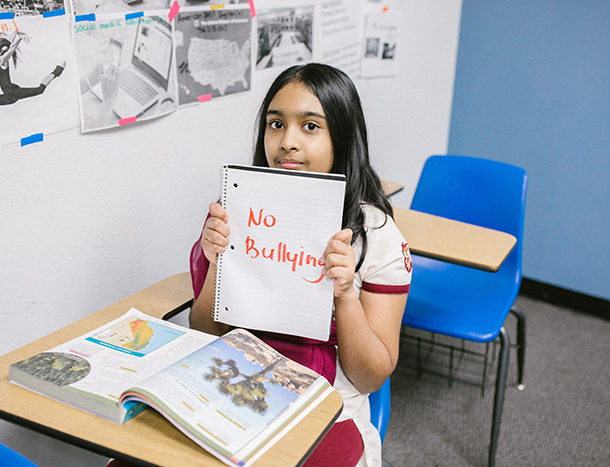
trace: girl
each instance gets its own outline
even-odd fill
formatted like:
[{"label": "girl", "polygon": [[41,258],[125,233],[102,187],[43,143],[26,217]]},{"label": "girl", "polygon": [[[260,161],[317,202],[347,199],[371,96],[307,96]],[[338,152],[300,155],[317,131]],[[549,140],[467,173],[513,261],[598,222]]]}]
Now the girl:
[{"label": "girl", "polygon": [[[334,464],[340,466],[381,466],[381,445],[378,433],[370,423],[368,393],[376,391],[391,374],[397,363],[401,321],[411,278],[408,247],[393,221],[391,207],[383,193],[380,181],[369,162],[366,128],[359,97],[353,83],[345,73],[326,65],[311,63],[289,68],[279,75],[269,89],[258,114],[258,133],[253,160],[253,165],[296,170],[345,174],[347,181],[341,230],[330,239],[324,254],[326,276],[334,281],[334,318],[329,342],[258,332],[254,332],[278,351],[324,375],[341,394],[345,405],[341,416],[304,465]],[[217,203],[212,203],[201,236],[191,250],[191,269],[195,298],[190,317],[191,327],[219,335],[229,331],[229,326],[213,321],[212,315],[217,255],[225,251],[230,233],[227,225],[228,213]]]},{"label": "girl", "polygon": [[23,33],[14,31],[10,34],[0,36],[0,89],[3,94],[0,94],[0,105],[6,105],[14,103],[21,99],[42,94],[53,79],[61,75],[66,65],[65,61],[42,79],[40,85],[36,87],[22,87],[13,83],[10,78],[9,63],[11,58],[15,67],[17,64],[17,54],[21,40],[29,41],[29,37]]}]

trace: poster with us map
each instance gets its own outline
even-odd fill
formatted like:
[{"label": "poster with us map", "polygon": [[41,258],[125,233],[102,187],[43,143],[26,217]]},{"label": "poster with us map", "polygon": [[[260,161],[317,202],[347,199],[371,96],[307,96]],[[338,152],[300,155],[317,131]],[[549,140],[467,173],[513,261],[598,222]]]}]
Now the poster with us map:
[{"label": "poster with us map", "polygon": [[178,72],[179,105],[182,106],[222,96],[248,91],[251,85],[251,33],[252,23],[250,9],[242,7],[226,8],[215,10],[191,8],[182,8],[175,19],[176,60]]}]

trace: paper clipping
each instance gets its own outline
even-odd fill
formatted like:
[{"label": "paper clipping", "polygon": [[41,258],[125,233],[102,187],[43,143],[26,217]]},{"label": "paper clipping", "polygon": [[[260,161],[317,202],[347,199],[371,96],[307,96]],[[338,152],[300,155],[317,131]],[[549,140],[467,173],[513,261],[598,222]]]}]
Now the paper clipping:
[{"label": "paper clipping", "polygon": [[365,78],[386,77],[398,76],[398,46],[400,39],[400,15],[389,11],[387,12],[378,11],[368,13],[365,18],[364,41],[364,48],[361,67],[361,77]]},{"label": "paper clipping", "polygon": [[291,6],[291,2],[260,2],[263,6],[257,7],[257,35],[256,66],[256,80],[262,80],[273,78],[284,69],[297,64],[304,64],[313,60],[314,56],[314,2],[305,3],[296,2],[295,6]]},{"label": "paper clipping", "polygon": [[64,0],[47,0],[36,2],[29,0],[0,0],[0,12],[12,12],[16,15],[14,17],[43,15],[43,13],[64,9]]},{"label": "paper clipping", "polygon": [[251,44],[252,21],[249,7],[236,9],[225,8],[216,10],[185,8],[180,10],[175,19],[176,57],[179,95],[179,105],[181,106],[226,95],[249,91],[251,84],[252,61]]},{"label": "paper clipping", "polygon": [[112,127],[136,120],[144,120],[161,116],[177,109],[177,87],[172,26],[165,15],[152,14],[133,19],[127,19],[123,16],[105,16],[94,22],[78,22],[73,24],[73,38],[79,78],[81,115],[81,130],[85,132]]},{"label": "paper clipping", "polygon": [[357,77],[360,71],[362,35],[362,21],[360,4],[351,0],[327,0],[320,3],[319,19],[320,29],[320,62],[339,68],[353,77]]},{"label": "paper clipping", "polygon": [[73,58],[67,16],[48,17],[36,16],[20,16],[13,19],[0,20],[0,123],[0,145],[16,142],[27,136],[40,133],[49,134],[77,127],[77,102],[74,87],[75,64]]},{"label": "paper clipping", "polygon": [[171,0],[71,0],[73,14],[77,15],[93,13],[99,14],[116,13],[127,13],[131,12],[155,10],[166,9],[170,7]]}]

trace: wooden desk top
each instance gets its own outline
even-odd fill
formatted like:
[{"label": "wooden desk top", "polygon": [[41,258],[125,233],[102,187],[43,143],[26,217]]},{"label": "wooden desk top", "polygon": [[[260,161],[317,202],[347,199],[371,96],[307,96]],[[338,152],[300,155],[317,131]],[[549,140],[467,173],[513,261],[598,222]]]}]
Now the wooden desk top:
[{"label": "wooden desk top", "polygon": [[381,183],[382,183],[382,187],[384,192],[387,197],[391,196],[402,190],[405,186],[397,182],[390,180],[382,180]]},{"label": "wooden desk top", "polygon": [[[413,210],[393,207],[395,221],[408,243],[412,253],[422,256],[496,273],[499,268],[516,243],[516,238],[508,233],[457,221]],[[400,183],[389,180],[382,180],[382,186],[387,197],[391,196],[404,188]]]},{"label": "wooden desk top", "polygon": [[409,244],[411,252],[415,254],[491,272],[496,272],[499,268],[516,243],[516,238],[510,234],[417,211],[394,207],[393,211],[396,224]]},{"label": "wooden desk top", "polygon": [[[170,277],[47,336],[0,357],[0,418],[16,423],[98,453],[126,461],[134,459],[158,465],[176,466],[185,465],[224,466],[224,464],[190,440],[154,410],[148,410],[121,425],[30,391],[8,382],[8,369],[10,364],[49,349],[94,329],[118,317],[133,307],[158,318],[168,318],[189,307],[193,298],[189,272]],[[334,392],[256,462],[255,466],[297,465],[327,431],[342,410],[342,400],[338,393]]]}]

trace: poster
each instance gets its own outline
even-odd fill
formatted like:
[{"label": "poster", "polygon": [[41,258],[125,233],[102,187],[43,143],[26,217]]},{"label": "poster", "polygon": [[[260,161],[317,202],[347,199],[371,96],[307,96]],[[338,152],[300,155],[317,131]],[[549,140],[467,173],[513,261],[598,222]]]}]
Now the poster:
[{"label": "poster", "polygon": [[400,24],[401,16],[391,9],[387,11],[374,11],[367,13],[365,19],[363,53],[361,68],[361,78],[390,77],[398,75],[398,55],[400,36]]},{"label": "poster", "polygon": [[252,60],[251,45],[252,20],[249,6],[245,8],[226,8],[216,10],[187,8],[181,9],[175,19],[176,58],[180,106],[231,94],[248,91],[251,85]]},{"label": "poster", "polygon": [[15,14],[15,17],[43,15],[43,13],[58,10],[65,9],[64,0],[46,0],[42,1],[22,0],[0,0],[0,12],[11,12]]},{"label": "poster", "polygon": [[158,15],[151,13],[135,19],[127,19],[123,16],[100,16],[95,22],[73,22],[73,37],[78,73],[81,119],[81,130],[85,132],[117,126],[137,120],[144,120],[161,116],[176,110],[178,101],[172,23],[167,20],[167,13]]},{"label": "poster", "polygon": [[47,18],[26,15],[7,20],[0,20],[0,123],[0,145],[17,142],[30,135],[41,133],[45,135],[77,127],[77,101],[74,87],[75,77],[75,67],[70,38],[68,19],[66,15]]},{"label": "poster", "polygon": [[93,13],[98,14],[125,13],[165,9],[170,9],[171,0],[70,0],[72,7],[72,11],[73,15],[77,15]]},{"label": "poster", "polygon": [[319,60],[323,63],[339,68],[354,78],[358,76],[361,64],[362,22],[360,3],[352,0],[329,0],[321,2],[319,15],[320,19],[320,43]]},{"label": "poster", "polygon": [[275,2],[266,1],[258,3],[256,12],[257,26],[256,63],[255,67],[257,80],[266,80],[274,77],[289,66],[306,63],[312,61],[315,54],[314,45],[314,3],[297,1]]},{"label": "poster", "polygon": [[240,4],[244,4],[249,6],[249,0],[177,0],[178,4],[182,7],[195,7],[199,8],[203,7],[218,6],[222,5],[225,6]]}]

